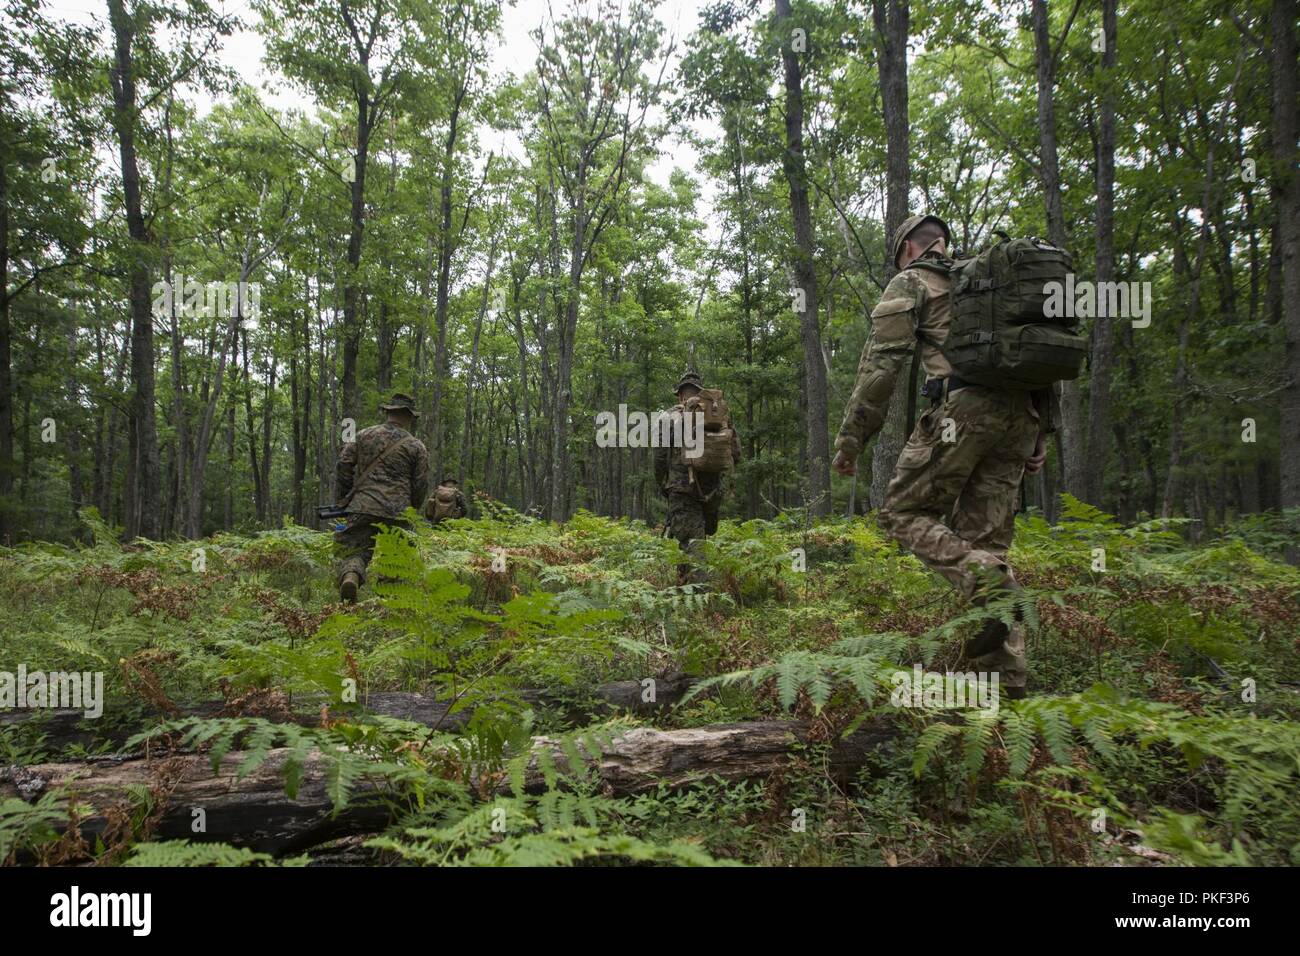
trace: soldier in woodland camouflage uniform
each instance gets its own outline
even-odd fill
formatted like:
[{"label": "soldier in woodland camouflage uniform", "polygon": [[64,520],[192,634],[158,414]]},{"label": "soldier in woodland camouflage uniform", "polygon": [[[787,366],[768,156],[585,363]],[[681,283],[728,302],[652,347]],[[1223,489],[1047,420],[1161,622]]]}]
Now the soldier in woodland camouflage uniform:
[{"label": "soldier in woodland camouflage uniform", "polygon": [[[689,554],[696,550],[696,542],[716,532],[726,476],[719,474],[699,474],[690,469],[682,454],[662,439],[655,455],[655,478],[667,500],[668,533],[678,541],[683,551]],[[673,428],[672,422],[683,422],[685,413],[684,402],[702,391],[703,381],[695,371],[687,371],[675,388],[678,403],[667,412],[661,434],[666,438],[680,436],[689,423]],[[678,565],[678,582],[683,584],[694,575],[696,582],[700,583],[700,576],[690,563]],[[732,464],[739,464],[743,457],[738,433],[732,423]]]},{"label": "soldier in woodland camouflage uniform", "polygon": [[[446,474],[433,495],[425,502],[423,515],[433,525],[439,524],[448,517],[465,517],[470,515],[469,505],[463,493],[459,487],[459,481],[454,475]],[[437,501],[437,495],[445,489],[454,493],[451,514],[440,516]]]},{"label": "soldier in woodland camouflage uniform", "polygon": [[[888,284],[872,314],[872,335],[862,355],[853,392],[837,438],[834,466],[842,475],[853,475],[861,450],[882,425],[897,377],[919,338],[929,404],[902,451],[878,516],[883,530],[978,605],[995,594],[1020,589],[1005,558],[1013,536],[1015,507],[1022,475],[1040,472],[1045,459],[1045,435],[1054,430],[1051,392],[989,388],[960,381],[936,345],[946,340],[950,324],[949,277],[942,268],[925,268],[929,260],[946,267],[949,229],[937,216],[913,216],[903,223],[892,240],[895,265],[901,269]],[[991,620],[965,647],[965,657],[980,669],[1000,672],[999,682],[1010,698],[1023,697],[1027,678],[1023,625]]]},{"label": "soldier in woodland camouflage uniform", "polygon": [[343,601],[354,602],[373,553],[377,525],[406,526],[398,519],[408,507],[421,508],[428,491],[429,456],[424,444],[410,433],[418,414],[412,397],[397,392],[389,403],[379,406],[388,414],[385,422],[362,430],[353,441],[343,446],[337,466],[338,505],[347,509],[346,526],[333,534],[337,549],[343,557],[340,573],[340,593]]}]

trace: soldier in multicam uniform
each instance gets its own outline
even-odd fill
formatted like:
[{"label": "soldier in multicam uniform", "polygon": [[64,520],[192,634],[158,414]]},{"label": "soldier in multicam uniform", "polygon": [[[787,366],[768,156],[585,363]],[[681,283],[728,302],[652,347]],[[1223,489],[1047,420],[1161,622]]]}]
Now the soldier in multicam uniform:
[{"label": "soldier in multicam uniform", "polygon": [[[721,474],[701,474],[692,470],[674,442],[663,440],[679,438],[690,425],[685,420],[684,402],[700,393],[704,386],[701,378],[694,370],[685,373],[674,390],[678,401],[665,415],[662,426],[661,439],[655,455],[655,477],[661,491],[667,499],[668,533],[678,541],[683,551],[691,555],[696,549],[696,543],[716,532],[725,485],[725,476]],[[697,583],[702,583],[700,572],[689,563],[678,565],[678,584],[684,584],[693,579]],[[742,460],[742,450],[734,422],[731,426],[733,466]]]},{"label": "soldier in multicam uniform", "polygon": [[[860,360],[856,381],[836,442],[835,469],[844,476],[855,474],[858,455],[883,423],[898,374],[919,339],[926,377],[925,394],[931,401],[901,453],[877,518],[885,532],[979,606],[997,594],[1020,590],[1005,557],[1014,533],[1014,512],[1022,475],[1039,473],[1045,461],[1045,435],[1055,429],[1051,389],[1028,391],[990,388],[962,382],[936,346],[947,339],[950,325],[950,277],[946,274],[949,228],[938,216],[912,216],[895,232],[892,249],[898,272],[887,285],[872,315],[872,334]],[[1024,697],[1027,674],[1023,628],[1017,616],[1015,625],[992,619],[964,648],[965,658],[981,669],[1000,672],[1000,686],[1012,699]]]},{"label": "soldier in multicam uniform", "polygon": [[337,549],[343,556],[340,572],[340,594],[343,601],[354,602],[372,556],[379,523],[404,528],[405,523],[398,520],[408,507],[420,508],[424,503],[428,488],[429,455],[424,444],[410,433],[418,414],[413,398],[397,392],[389,402],[379,407],[388,414],[385,422],[364,429],[342,449],[337,466],[337,503],[347,511],[346,525],[334,534]]}]

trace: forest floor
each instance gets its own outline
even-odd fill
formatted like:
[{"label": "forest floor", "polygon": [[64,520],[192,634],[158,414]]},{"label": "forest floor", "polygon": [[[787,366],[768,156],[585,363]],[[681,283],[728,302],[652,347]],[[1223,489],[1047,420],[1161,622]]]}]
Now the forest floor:
[{"label": "forest floor", "polygon": [[979,707],[909,706],[896,694],[902,673],[947,673],[981,617],[866,519],[727,521],[705,549],[709,587],[675,587],[676,544],[641,524],[580,514],[560,528],[484,501],[485,517],[384,535],[358,606],[337,603],[330,536],[302,527],[124,547],[91,510],[83,545],[29,544],[0,552],[0,674],[102,674],[102,714],[5,700],[0,682],[0,862],[119,865],[738,863],[765,865],[1300,864],[1300,570],[1280,561],[1296,522],[1260,517],[1193,546],[1178,521],[1128,527],[1068,498],[1059,526],[1022,515],[1011,559],[1024,586],[1031,678],[1029,700]]}]

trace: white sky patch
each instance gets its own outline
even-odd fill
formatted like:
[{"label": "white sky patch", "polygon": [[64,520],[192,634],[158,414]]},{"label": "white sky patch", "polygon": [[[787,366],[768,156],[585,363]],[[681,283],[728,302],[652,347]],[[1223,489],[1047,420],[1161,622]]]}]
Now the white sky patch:
[{"label": "white sky patch", "polygon": [[[213,5],[216,12],[236,15],[245,26],[224,39],[218,57],[247,83],[261,91],[264,103],[279,110],[298,109],[314,116],[314,101],[300,88],[265,64],[266,44],[256,28],[259,17],[246,0],[217,0]],[[500,42],[491,56],[491,73],[495,80],[510,74],[520,78],[534,67],[538,48],[532,34],[547,15],[548,5],[561,18],[568,8],[564,0],[516,0],[502,9]],[[699,12],[709,0],[665,0],[655,13],[664,27],[664,39],[675,41],[675,49],[665,72],[664,86],[670,94],[686,40],[698,25]],[[49,0],[41,5],[50,17],[99,28],[106,44],[109,40],[107,5],[103,0]],[[675,166],[694,173],[699,154],[691,144],[674,137],[661,144],[661,156],[646,169],[649,179],[665,187]],[[522,158],[523,148],[514,132],[479,127],[478,132],[483,149]],[[215,101],[206,91],[190,89],[186,96],[202,116],[211,110]],[[712,222],[712,184],[705,181],[699,217],[705,223]],[[708,135],[721,135],[721,127],[709,119],[692,124],[695,131]],[[661,121],[662,110],[650,113],[647,122]],[[647,72],[658,72],[658,62],[647,65]]]}]

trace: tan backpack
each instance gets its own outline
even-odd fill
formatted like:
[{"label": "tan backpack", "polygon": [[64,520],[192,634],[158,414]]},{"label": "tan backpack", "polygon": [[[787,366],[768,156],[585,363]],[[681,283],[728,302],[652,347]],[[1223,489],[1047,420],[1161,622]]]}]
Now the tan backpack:
[{"label": "tan backpack", "polygon": [[698,474],[721,475],[733,468],[732,447],[732,432],[728,406],[720,389],[707,388],[683,402],[686,426],[689,430],[693,414],[702,414],[704,423],[703,448],[694,450],[699,453],[693,456],[684,449],[679,450],[682,462]]},{"label": "tan backpack", "polygon": [[733,468],[732,430],[729,426],[718,430],[705,430],[703,437],[703,446],[696,458],[683,450],[683,462],[697,474],[724,474]]},{"label": "tan backpack", "polygon": [[459,493],[457,487],[445,484],[439,486],[426,502],[424,511],[426,518],[435,523],[445,519],[465,517],[458,500]]},{"label": "tan backpack", "polygon": [[706,388],[700,390],[699,394],[686,400],[684,407],[688,417],[698,411],[704,415],[704,427],[706,432],[716,432],[726,428],[730,425],[729,409],[720,389]]}]

